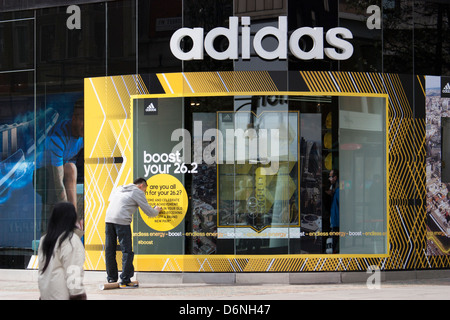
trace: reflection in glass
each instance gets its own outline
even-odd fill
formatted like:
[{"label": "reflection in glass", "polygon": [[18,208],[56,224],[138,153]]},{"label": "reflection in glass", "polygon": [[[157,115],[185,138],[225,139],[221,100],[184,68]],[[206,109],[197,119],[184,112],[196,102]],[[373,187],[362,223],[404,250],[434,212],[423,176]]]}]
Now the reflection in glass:
[{"label": "reflection in glass", "polygon": [[375,254],[386,253],[387,248],[386,237],[387,226],[386,219],[386,156],[385,99],[377,98],[341,97],[339,101],[340,107],[339,135],[340,155],[340,232],[346,232],[345,236],[340,238],[340,253],[353,254]]},{"label": "reflection in glass", "polygon": [[[217,243],[213,241],[218,253],[253,254],[291,253],[311,254],[330,253],[353,254],[383,254],[387,251],[386,194],[386,149],[385,116],[385,98],[348,97],[311,99],[307,97],[284,96],[250,97],[243,96],[234,98],[236,111],[196,114],[194,118],[198,121],[210,119],[203,123],[202,132],[217,128],[216,135],[217,146],[216,153],[217,169],[212,170],[217,174],[217,203],[211,202],[207,208],[201,199],[207,199],[210,193],[204,184],[206,176],[194,177],[195,202],[194,209],[199,222],[193,225],[205,225],[206,218],[203,213],[208,211],[217,222]],[[212,169],[213,162],[202,167]]]}]

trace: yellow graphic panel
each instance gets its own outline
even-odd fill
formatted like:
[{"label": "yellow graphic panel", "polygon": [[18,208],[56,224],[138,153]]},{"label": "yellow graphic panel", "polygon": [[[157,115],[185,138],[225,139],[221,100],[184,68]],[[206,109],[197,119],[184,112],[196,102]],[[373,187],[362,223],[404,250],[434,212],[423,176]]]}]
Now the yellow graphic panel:
[{"label": "yellow graphic panel", "polygon": [[[308,71],[295,73],[299,90],[295,92],[287,92],[271,73],[263,71],[241,72],[221,72],[156,74],[162,91],[156,97],[193,96],[220,96],[236,94],[269,93],[306,95],[353,96],[374,96],[385,97],[387,101],[387,167],[388,195],[387,199],[389,242],[389,255],[379,256],[355,255],[264,255],[260,256],[216,255],[203,256],[183,255],[135,255],[135,267],[137,271],[178,272],[302,272],[325,271],[366,271],[369,266],[377,266],[384,270],[393,270],[431,268],[446,268],[450,265],[449,256],[425,256],[426,236],[426,209],[424,205],[426,185],[424,162],[425,156],[425,123],[423,118],[415,118],[412,105],[406,94],[415,77],[409,80],[394,74],[339,72],[318,72]],[[104,270],[104,218],[110,193],[115,186],[133,182],[132,162],[133,131],[130,99],[150,94],[140,75],[85,79],[85,178],[86,268],[92,270]],[[269,176],[258,186],[261,197],[270,183]],[[256,187],[245,184],[246,173],[242,171],[243,187]],[[293,192],[290,187],[286,192],[287,197]],[[331,158],[325,162],[331,169]]]},{"label": "yellow graphic panel", "polygon": [[85,228],[86,268],[92,270],[104,270],[104,241],[105,233],[104,228],[106,211],[109,201],[109,197],[114,187],[133,182],[133,174],[132,170],[133,156],[132,152],[133,142],[132,117],[130,101],[130,94],[148,94],[140,75],[123,76],[92,78],[85,79]]}]

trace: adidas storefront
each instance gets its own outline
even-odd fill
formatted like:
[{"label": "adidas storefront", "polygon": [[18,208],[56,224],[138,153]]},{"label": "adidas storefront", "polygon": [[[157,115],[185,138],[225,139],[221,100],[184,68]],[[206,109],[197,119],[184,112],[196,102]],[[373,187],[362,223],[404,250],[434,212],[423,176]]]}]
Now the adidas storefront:
[{"label": "adidas storefront", "polygon": [[[105,215],[113,189],[143,176],[148,182],[147,201],[164,209],[158,217],[150,219],[138,210],[132,224],[135,271],[142,272],[175,273],[274,273],[424,270],[449,269],[450,235],[450,50],[448,46],[450,5],[442,1],[299,1],[283,0],[163,1],[128,0],[124,1],[76,1],[70,9],[67,1],[36,1],[34,5],[13,4],[0,10],[0,151],[0,268],[36,268],[36,249],[53,204],[62,199],[76,203],[81,227],[85,229],[86,270],[104,270]],[[64,150],[64,136],[83,143]],[[57,167],[63,168],[64,177],[45,175]],[[84,102],[84,113],[78,113],[80,101]],[[71,159],[63,158],[67,149]]]}]

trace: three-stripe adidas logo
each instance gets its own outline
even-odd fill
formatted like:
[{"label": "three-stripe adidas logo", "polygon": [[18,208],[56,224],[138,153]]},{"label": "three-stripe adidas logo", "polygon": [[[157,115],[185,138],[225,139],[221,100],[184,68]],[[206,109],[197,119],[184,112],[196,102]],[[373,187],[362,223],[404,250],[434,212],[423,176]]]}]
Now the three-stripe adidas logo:
[{"label": "three-stripe adidas logo", "polygon": [[146,107],[145,112],[157,112],[157,110],[153,103],[151,103]]},{"label": "three-stripe adidas logo", "polygon": [[447,83],[444,88],[443,87],[442,93],[446,94],[450,94],[450,83]]}]

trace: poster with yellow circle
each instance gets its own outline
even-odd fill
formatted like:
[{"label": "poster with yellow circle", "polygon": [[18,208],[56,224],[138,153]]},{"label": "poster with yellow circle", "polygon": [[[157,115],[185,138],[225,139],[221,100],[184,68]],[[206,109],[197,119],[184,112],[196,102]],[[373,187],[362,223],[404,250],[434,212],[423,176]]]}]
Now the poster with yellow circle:
[{"label": "poster with yellow circle", "polygon": [[162,210],[158,216],[154,218],[150,218],[139,209],[140,216],[147,225],[154,230],[163,232],[172,230],[178,226],[184,219],[188,208],[188,195],[182,183],[174,176],[167,174],[158,174],[148,179],[147,182],[148,187],[146,191],[146,198],[150,205],[154,206],[158,206],[162,208]]}]

